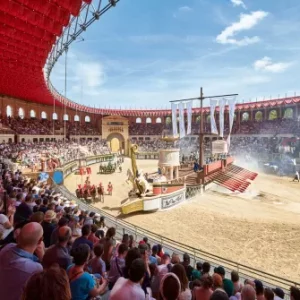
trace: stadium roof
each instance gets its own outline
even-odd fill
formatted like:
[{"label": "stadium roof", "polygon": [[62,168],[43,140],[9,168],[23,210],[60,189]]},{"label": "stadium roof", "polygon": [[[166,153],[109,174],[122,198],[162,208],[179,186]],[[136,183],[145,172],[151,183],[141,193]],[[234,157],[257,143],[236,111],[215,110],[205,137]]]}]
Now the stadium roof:
[{"label": "stadium roof", "polygon": [[[163,116],[170,115],[170,110],[134,110],[98,109],[78,104],[65,98],[48,87],[45,79],[43,69],[50,52],[54,49],[54,45],[62,34],[64,29],[69,23],[72,16],[78,16],[83,5],[91,6],[92,0],[6,0],[0,2],[0,94],[49,105],[53,105],[55,99],[56,105],[61,106],[65,105],[71,108],[91,113],[96,113],[104,115],[143,116]],[[272,107],[283,104],[287,105],[300,102],[300,97],[293,97],[284,99],[272,100],[252,103],[238,104],[236,108],[242,110],[251,109],[260,109],[266,107]],[[119,0],[109,0],[112,6]],[[199,113],[200,109],[194,109],[194,113]],[[208,107],[203,110],[209,112]]]}]

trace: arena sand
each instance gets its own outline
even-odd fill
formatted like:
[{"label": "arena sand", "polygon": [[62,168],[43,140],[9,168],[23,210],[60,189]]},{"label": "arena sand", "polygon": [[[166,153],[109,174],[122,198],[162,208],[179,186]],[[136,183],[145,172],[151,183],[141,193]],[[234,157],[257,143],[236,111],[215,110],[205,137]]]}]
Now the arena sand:
[{"label": "arena sand", "polygon": [[[126,216],[126,221],[144,228],[157,234],[164,235],[170,238],[194,247],[237,262],[246,265],[292,280],[300,282],[300,184],[291,182],[291,178],[270,176],[260,173],[245,195],[235,195],[216,188],[196,197],[187,203],[168,211]],[[118,172],[112,175],[98,175],[99,164],[92,166],[91,182],[98,185],[100,181],[105,185],[105,191],[110,180],[114,187],[113,196],[106,196],[104,203],[95,205],[114,216],[120,215],[120,205],[124,202],[131,187],[126,182],[126,172],[130,165],[130,160],[126,158],[122,173]],[[71,174],[65,181],[65,185],[71,192],[75,191],[77,184],[84,183],[85,175],[81,179],[79,175]],[[154,172],[157,168],[157,160],[137,160],[138,167],[145,172]]]}]

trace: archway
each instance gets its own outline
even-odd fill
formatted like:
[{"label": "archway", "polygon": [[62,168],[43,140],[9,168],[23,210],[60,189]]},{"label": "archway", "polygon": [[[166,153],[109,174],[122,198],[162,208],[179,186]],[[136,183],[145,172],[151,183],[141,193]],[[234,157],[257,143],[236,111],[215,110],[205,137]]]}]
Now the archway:
[{"label": "archway", "polygon": [[197,116],[196,121],[196,123],[200,123],[201,117],[199,116]]},{"label": "archway", "polygon": [[261,111],[257,111],[255,114],[255,121],[258,121],[259,122],[263,120],[263,113]]},{"label": "archway", "polygon": [[142,123],[142,121],[140,117],[136,118],[136,123]]},{"label": "archway", "polygon": [[77,115],[74,116],[74,121],[77,122],[81,121],[80,120],[79,116]]},{"label": "archway", "polygon": [[36,118],[36,113],[33,109],[31,110],[30,111],[30,118]]},{"label": "archway", "polygon": [[57,113],[53,113],[52,116],[53,121],[54,120],[58,120],[58,116]]},{"label": "archway", "polygon": [[284,118],[287,119],[293,119],[293,109],[291,108],[287,108],[286,110],[285,108],[284,114]]},{"label": "archway", "polygon": [[152,119],[149,117],[146,118],[146,123],[149,124],[153,123],[152,122]]},{"label": "archway", "polygon": [[117,152],[121,150],[125,150],[125,140],[123,136],[119,133],[111,133],[107,138],[108,145],[109,145],[112,152]]},{"label": "archway", "polygon": [[24,119],[25,115],[24,109],[20,107],[18,111],[18,116],[22,119]]},{"label": "archway", "polygon": [[12,108],[9,104],[6,108],[6,113],[7,117],[12,117],[13,113]]},{"label": "archway", "polygon": [[166,125],[170,125],[172,122],[172,121],[171,117],[166,117],[166,122],[165,120],[166,124]]},{"label": "archway", "polygon": [[41,119],[47,119],[47,115],[46,112],[42,111],[41,114]]},{"label": "archway", "polygon": [[64,114],[63,119],[65,121],[69,121],[69,117],[68,114]]},{"label": "archway", "polygon": [[244,112],[242,115],[242,122],[247,121],[249,121],[249,113],[248,112]]},{"label": "archway", "polygon": [[156,123],[162,123],[162,121],[160,117],[156,118]]},{"label": "archway", "polygon": [[277,111],[276,110],[272,110],[269,112],[269,116],[268,120],[273,120],[277,119]]},{"label": "archway", "polygon": [[88,123],[91,121],[90,116],[85,116],[85,122]]}]

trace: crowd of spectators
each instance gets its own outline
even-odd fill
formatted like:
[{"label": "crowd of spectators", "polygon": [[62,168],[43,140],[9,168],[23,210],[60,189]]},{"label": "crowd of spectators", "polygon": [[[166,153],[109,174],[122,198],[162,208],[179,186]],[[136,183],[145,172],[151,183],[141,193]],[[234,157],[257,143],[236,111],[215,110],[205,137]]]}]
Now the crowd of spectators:
[{"label": "crowd of spectators", "polygon": [[[25,177],[21,172],[10,172],[6,164],[1,162],[0,238],[0,299],[11,300],[23,299],[28,300],[75,300],[98,299],[125,300],[159,299],[176,300],[280,300],[285,298],[285,293],[281,288],[272,289],[265,287],[260,280],[251,280],[241,281],[237,272],[233,271],[228,279],[224,267],[220,266],[213,269],[208,262],[198,262],[195,266],[191,265],[190,255],[186,253],[181,257],[178,253],[167,253],[160,244],[151,245],[146,237],[139,241],[125,233],[121,240],[117,239],[115,227],[106,227],[104,218],[92,211],[81,211],[76,203],[63,197],[49,184]],[[300,289],[291,286],[290,293],[291,300],[300,300]]]},{"label": "crowd of spectators", "polygon": [[87,140],[83,140],[79,142],[68,141],[70,142],[59,141],[53,142],[44,142],[36,143],[28,142],[4,144],[0,144],[0,158],[12,160],[14,162],[18,162],[23,167],[39,170],[41,165],[41,160],[48,162],[51,160],[51,167],[49,162],[49,168],[54,169],[61,166],[70,161],[91,156],[99,155],[110,154],[110,150],[107,144],[106,140],[99,140],[93,141]]},{"label": "crowd of spectators", "polygon": [[77,122],[73,121],[75,122],[67,122],[67,131],[69,135],[101,135],[101,132],[99,128],[94,127],[92,123],[88,122],[82,123]]}]

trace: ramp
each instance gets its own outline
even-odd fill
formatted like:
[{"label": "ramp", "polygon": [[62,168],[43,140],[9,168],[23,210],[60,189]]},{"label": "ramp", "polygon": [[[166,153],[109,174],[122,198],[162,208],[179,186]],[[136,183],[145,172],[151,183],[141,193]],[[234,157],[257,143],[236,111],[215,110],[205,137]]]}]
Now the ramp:
[{"label": "ramp", "polygon": [[242,193],[246,191],[246,190],[254,179],[256,178],[258,174],[237,166],[235,165],[229,165],[231,166],[227,167],[225,171],[219,171],[213,174],[209,175],[206,179],[207,183],[210,182],[214,182],[219,185],[233,192],[237,191]]}]

